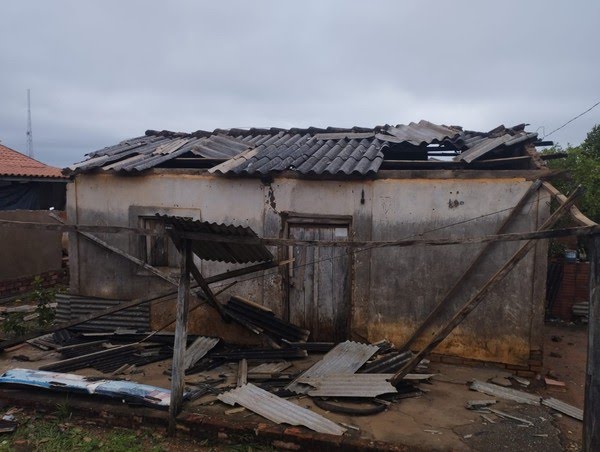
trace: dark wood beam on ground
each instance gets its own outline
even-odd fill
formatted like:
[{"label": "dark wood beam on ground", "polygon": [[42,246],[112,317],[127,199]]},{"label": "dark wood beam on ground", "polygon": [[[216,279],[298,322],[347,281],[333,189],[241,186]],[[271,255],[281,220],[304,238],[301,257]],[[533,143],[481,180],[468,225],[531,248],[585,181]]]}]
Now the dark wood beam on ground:
[{"label": "dark wood beam on ground", "polygon": [[587,452],[600,451],[600,330],[600,234],[591,237],[589,241],[589,252],[591,266],[588,332],[588,351],[585,389],[583,437],[583,450]]},{"label": "dark wood beam on ground", "polygon": [[[535,240],[529,240],[479,289],[477,293],[458,310],[450,320],[443,325],[420,351],[414,355],[410,361],[394,375],[390,382],[395,385],[399,384],[406,374],[413,370],[425,356],[435,349],[469,314],[474,309],[482,302],[490,291],[521,261],[536,244]],[[580,185],[557,209],[540,227],[537,231],[543,231],[552,227],[569,209],[576,199],[583,192]]]},{"label": "dark wood beam on ground", "polygon": [[187,338],[187,325],[189,309],[190,281],[190,272],[193,265],[192,242],[185,239],[181,245],[180,270],[180,279],[178,289],[176,315],[176,327],[174,341],[174,351],[172,364],[171,387],[171,391],[169,409],[169,421],[168,430],[170,435],[174,435],[176,428],[176,417],[181,410],[183,399],[185,368],[184,362]]},{"label": "dark wood beam on ground", "polygon": [[[433,321],[438,315],[442,309],[446,306],[451,298],[457,294],[461,287],[462,283],[483,260],[488,254],[495,242],[489,242],[478,254],[467,269],[462,274],[451,288],[438,303],[403,346],[404,350],[409,350],[413,346],[415,342],[428,327],[430,327]],[[541,180],[537,180],[531,185],[496,231],[496,235],[503,234],[533,194],[537,193],[542,184]]]}]

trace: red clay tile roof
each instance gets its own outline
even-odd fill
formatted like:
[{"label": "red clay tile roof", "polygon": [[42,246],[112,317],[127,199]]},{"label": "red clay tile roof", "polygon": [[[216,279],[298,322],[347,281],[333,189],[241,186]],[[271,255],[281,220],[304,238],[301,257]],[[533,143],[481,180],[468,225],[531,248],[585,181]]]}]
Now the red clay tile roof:
[{"label": "red clay tile roof", "polygon": [[61,169],[44,164],[14,150],[0,144],[0,176],[24,177],[47,178],[64,178],[61,172]]}]

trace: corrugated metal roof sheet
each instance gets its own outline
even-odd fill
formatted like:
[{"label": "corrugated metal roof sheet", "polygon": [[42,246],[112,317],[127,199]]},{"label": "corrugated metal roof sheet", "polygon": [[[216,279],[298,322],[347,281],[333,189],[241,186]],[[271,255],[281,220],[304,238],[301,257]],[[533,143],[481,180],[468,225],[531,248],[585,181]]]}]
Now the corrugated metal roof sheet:
[{"label": "corrugated metal roof sheet", "polygon": [[[133,329],[140,331],[148,331],[150,322],[150,304],[142,304],[116,313],[107,315],[84,323],[76,327],[79,329],[87,329],[96,330],[100,329],[109,330],[115,330],[121,328]],[[80,296],[60,293],[56,295],[57,304],[56,319],[57,323],[64,323],[76,320],[97,311],[101,311],[125,302],[124,301]]]},{"label": "corrugated metal roof sheet", "polygon": [[489,395],[522,403],[534,405],[539,405],[540,403],[541,397],[536,395],[527,393],[525,392],[499,386],[494,384],[482,382],[478,380],[474,380],[470,385],[470,389],[478,391]]},{"label": "corrugated metal roof sheet", "polygon": [[307,385],[300,383],[300,379],[305,378],[321,377],[334,374],[353,374],[374,354],[379,350],[378,346],[350,341],[347,341],[339,344],[330,351],[319,361],[312,366],[285,388],[297,393],[306,393],[311,389]]},{"label": "corrugated metal roof sheet", "polygon": [[191,368],[213,348],[215,347],[220,340],[219,338],[207,337],[200,336],[191,344],[186,348],[184,359],[184,369],[186,370]]},{"label": "corrugated metal roof sheet", "polygon": [[218,395],[217,398],[225,403],[232,405],[238,404],[268,419],[277,424],[285,423],[292,425],[302,425],[317,432],[341,436],[346,430],[332,421],[320,415],[274,395],[251,384],[247,384],[225,393]]},{"label": "corrugated metal roof sheet", "polygon": [[388,380],[392,378],[393,374],[328,374],[325,376],[302,376],[298,378],[298,382],[307,384],[314,388],[308,391],[309,396],[336,397],[375,397],[382,394],[397,392],[397,390]]},{"label": "corrugated metal roof sheet", "polygon": [[5,146],[0,144],[0,176],[32,178],[64,178],[59,168],[53,167],[40,162],[21,153]]},{"label": "corrugated metal roof sheet", "polygon": [[542,400],[542,404],[578,420],[583,421],[583,410],[580,409],[566,403],[554,398],[546,398]]},{"label": "corrugated metal roof sheet", "polygon": [[[203,260],[207,260],[231,263],[246,263],[268,261],[272,260],[273,256],[265,246],[261,244],[228,243],[206,240],[193,240],[192,247],[193,253]],[[231,236],[243,238],[258,238],[257,234],[250,228],[246,227],[199,221],[181,217],[157,214],[157,216],[173,227],[174,230],[196,233],[207,233],[225,236]]]},{"label": "corrugated metal roof sheet", "polygon": [[394,147],[395,152],[413,152],[425,145],[440,144],[463,152],[465,163],[479,158],[491,151],[535,139],[537,134],[526,133],[520,125],[510,130],[502,126],[488,133],[476,132],[464,132],[460,127],[437,125],[423,120],[409,125],[343,128],[267,129],[217,129],[211,132],[199,131],[189,134],[181,133],[148,131],[146,136],[134,138],[89,154],[87,159],[70,167],[72,173],[96,170],[129,172],[140,171],[166,164],[170,161],[181,157],[203,159],[212,173],[242,175],[263,175],[286,171],[296,172],[305,175],[354,175],[365,176],[377,173],[384,159],[385,150]]}]

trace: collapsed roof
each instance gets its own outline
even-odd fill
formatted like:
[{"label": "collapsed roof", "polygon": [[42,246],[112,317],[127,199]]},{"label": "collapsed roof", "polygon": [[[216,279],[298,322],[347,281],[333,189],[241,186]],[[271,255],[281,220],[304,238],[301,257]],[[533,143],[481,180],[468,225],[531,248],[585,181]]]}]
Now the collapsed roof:
[{"label": "collapsed roof", "polygon": [[203,168],[214,174],[260,177],[285,172],[291,172],[303,175],[322,175],[369,176],[386,169],[422,169],[433,168],[448,169],[471,168],[523,169],[538,168],[542,165],[536,155],[535,145],[540,144],[536,133],[526,132],[524,124],[509,128],[500,126],[488,132],[465,131],[461,127],[438,125],[423,120],[408,125],[342,128],[320,128],[220,129],[190,133],[148,130],[144,136],[130,139],[87,155],[87,159],[66,169],[64,173],[73,174],[99,171],[124,173],[139,172],[154,168]]}]

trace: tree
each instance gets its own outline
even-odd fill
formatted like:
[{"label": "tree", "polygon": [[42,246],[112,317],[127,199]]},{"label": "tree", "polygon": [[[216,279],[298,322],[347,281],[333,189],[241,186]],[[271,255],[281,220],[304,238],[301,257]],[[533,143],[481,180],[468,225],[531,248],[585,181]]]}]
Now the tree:
[{"label": "tree", "polygon": [[563,169],[568,171],[567,175],[555,183],[558,189],[565,193],[571,192],[578,185],[582,185],[585,191],[578,204],[583,213],[595,222],[600,223],[600,125],[595,125],[587,135],[586,139],[577,147],[568,146],[565,150],[559,144],[545,151],[544,154],[550,153],[565,152],[568,156],[562,159],[550,160],[547,164],[554,169]]}]

